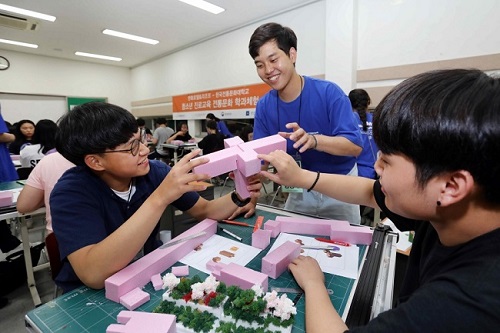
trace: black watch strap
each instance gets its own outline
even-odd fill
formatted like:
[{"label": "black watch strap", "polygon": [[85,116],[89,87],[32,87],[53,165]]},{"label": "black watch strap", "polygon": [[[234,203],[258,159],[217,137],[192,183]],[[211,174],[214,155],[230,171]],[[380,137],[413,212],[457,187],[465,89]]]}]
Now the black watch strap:
[{"label": "black watch strap", "polygon": [[251,199],[250,197],[244,200],[240,200],[237,195],[235,190],[231,194],[231,198],[234,203],[239,207],[243,207],[247,205],[249,203]]}]

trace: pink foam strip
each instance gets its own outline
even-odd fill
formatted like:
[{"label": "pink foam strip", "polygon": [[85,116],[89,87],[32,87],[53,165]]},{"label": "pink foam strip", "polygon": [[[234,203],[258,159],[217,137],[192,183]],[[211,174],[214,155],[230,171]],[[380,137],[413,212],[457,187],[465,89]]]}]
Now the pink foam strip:
[{"label": "pink foam strip", "polygon": [[193,168],[193,173],[200,174],[209,174],[211,178],[231,171],[237,169],[236,156],[241,150],[237,147],[232,147],[226,149],[220,150],[197,158],[209,158],[210,161],[204,164],[197,166]]},{"label": "pink foam strip", "polygon": [[10,206],[13,204],[13,192],[11,191],[4,191],[0,192],[0,205],[1,207]]},{"label": "pink foam strip", "polygon": [[261,271],[266,274],[270,277],[275,279],[281,275],[285,271],[292,260],[296,258],[300,255],[301,248],[299,244],[289,241],[287,241],[281,245],[273,251],[269,253],[265,256],[262,259]]},{"label": "pink foam strip", "polygon": [[273,220],[269,220],[264,223],[264,230],[269,230],[272,232],[271,235],[272,238],[276,238],[279,234],[281,231],[281,223],[278,221]]},{"label": "pink foam strip", "polygon": [[354,244],[359,244],[368,245],[372,244],[373,230],[366,226],[353,226],[348,223],[346,224],[341,224],[331,227],[330,239],[349,243]]},{"label": "pink foam strip", "polygon": [[245,142],[238,136],[235,136],[235,137],[224,139],[224,146],[225,148],[234,147],[239,145]]},{"label": "pink foam strip", "polygon": [[250,141],[243,143],[238,146],[243,150],[253,150],[259,154],[268,154],[276,150],[281,150],[286,151],[286,140],[278,134]]},{"label": "pink foam strip", "polygon": [[268,288],[268,276],[262,273],[240,265],[234,263],[230,263],[220,269],[220,272],[212,272],[215,278],[229,286],[234,285],[241,287],[243,289],[249,289],[255,285],[260,285],[264,292],[267,292]]},{"label": "pink foam strip", "polygon": [[281,232],[298,233],[306,235],[317,235],[326,236],[330,235],[330,232],[332,224],[331,220],[326,220],[310,218],[290,217],[277,216],[275,220],[280,223]]},{"label": "pink foam strip", "polygon": [[210,271],[211,271],[214,276],[216,277],[220,277],[220,272],[223,268],[227,266],[227,264],[220,262],[217,263],[212,260],[209,260],[206,264],[206,268]]},{"label": "pink foam strip", "polygon": [[136,333],[140,332],[157,333],[176,333],[176,316],[168,314],[160,313],[126,311],[124,310],[119,313],[117,317],[117,322],[120,324],[112,324],[108,326],[106,333]]},{"label": "pink foam strip", "polygon": [[257,248],[262,249],[266,248],[270,243],[271,234],[272,234],[271,230],[258,229],[258,230],[252,233],[252,246]]},{"label": "pink foam strip", "polygon": [[152,252],[129,265],[105,280],[105,289],[106,298],[119,303],[121,297],[135,288],[142,287],[149,282],[151,276],[162,273],[190,252],[197,246],[215,234],[217,230],[217,223],[215,220],[205,219],[172,240],[176,240],[203,231],[207,232],[205,235],[162,249],[158,249]]},{"label": "pink foam strip", "polygon": [[163,287],[163,282],[160,274],[156,274],[152,276],[151,277],[151,282],[155,291],[161,290]]},{"label": "pink foam strip", "polygon": [[176,266],[172,267],[171,271],[172,273],[173,274],[178,277],[181,276],[188,276],[189,274],[189,266],[185,265],[181,266]]},{"label": "pink foam strip", "polygon": [[135,289],[126,294],[121,297],[120,298],[120,303],[124,306],[129,310],[133,310],[150,300],[150,295],[146,292],[139,288],[135,288]]}]

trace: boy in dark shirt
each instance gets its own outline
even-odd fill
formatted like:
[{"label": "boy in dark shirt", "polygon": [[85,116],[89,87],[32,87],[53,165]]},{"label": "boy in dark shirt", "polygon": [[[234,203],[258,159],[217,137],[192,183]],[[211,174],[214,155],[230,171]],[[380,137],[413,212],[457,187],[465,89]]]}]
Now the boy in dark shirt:
[{"label": "boy in dark shirt", "polygon": [[[104,288],[104,280],[129,264],[143,248],[145,254],[160,246],[158,239],[159,220],[166,207],[170,204],[199,220],[207,218],[218,219],[233,218],[239,214],[245,201],[235,192],[217,199],[209,201],[199,196],[196,192],[207,188],[198,182],[210,176],[190,172],[195,166],[208,162],[206,158],[192,160],[201,150],[190,152],[172,168],[159,161],[148,159],[149,149],[141,140],[137,122],[130,112],[111,104],[94,102],[77,106],[60,120],[57,137],[57,151],[77,166],[63,174],[52,191],[50,201],[53,229],[58,241],[63,266],[55,281],[66,292],[83,284],[95,289]],[[250,177],[248,189],[252,197],[259,196],[261,187],[258,176]]]},{"label": "boy in dark shirt", "polygon": [[[398,306],[377,316],[365,326],[353,328],[349,332],[497,332],[500,326],[500,162],[497,157],[500,147],[500,79],[491,77],[480,71],[456,69],[424,73],[406,80],[394,88],[380,103],[375,111],[373,130],[380,152],[375,167],[379,180],[330,174],[319,174],[298,168],[295,162],[283,151],[259,156],[274,166],[278,174],[262,173],[265,177],[284,185],[308,188],[314,183],[315,190],[340,200],[381,209],[401,230],[416,230],[404,283],[400,292]],[[324,277],[315,259],[300,256],[288,266],[306,296],[306,328],[308,333],[345,332],[348,328],[332,306],[324,284]]]}]

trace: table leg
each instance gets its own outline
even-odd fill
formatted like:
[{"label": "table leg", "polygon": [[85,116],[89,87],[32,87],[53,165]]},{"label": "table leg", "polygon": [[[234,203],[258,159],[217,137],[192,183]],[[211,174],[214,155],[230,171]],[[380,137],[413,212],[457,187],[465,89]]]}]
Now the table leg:
[{"label": "table leg", "polygon": [[23,245],[24,256],[27,275],[27,281],[33,301],[35,306],[41,305],[41,300],[38,293],[34,276],[32,261],[30,247],[29,236],[28,232],[27,223],[25,216],[22,216],[18,218],[21,228],[21,238]]}]

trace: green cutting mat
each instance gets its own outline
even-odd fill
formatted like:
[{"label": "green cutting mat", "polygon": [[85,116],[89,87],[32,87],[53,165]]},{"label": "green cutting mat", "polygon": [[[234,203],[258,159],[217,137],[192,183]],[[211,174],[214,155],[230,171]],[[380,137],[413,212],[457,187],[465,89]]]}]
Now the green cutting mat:
[{"label": "green cutting mat", "polygon": [[[105,332],[107,327],[111,324],[116,323],[116,319],[119,312],[126,309],[121,305],[105,298],[104,290],[95,290],[85,287],[81,287],[71,292],[63,295],[27,313],[27,322],[42,332],[63,332],[67,333],[80,332]],[[333,305],[340,314],[344,313],[355,280],[329,274],[325,274],[326,287],[333,290],[333,295],[330,296]],[[163,291],[155,291],[150,282],[143,289],[151,295],[151,300],[135,310],[150,312],[160,303]],[[269,289],[276,287],[288,287],[299,288],[290,272],[286,271],[277,279],[269,278]],[[296,304],[297,310],[296,318],[292,332],[296,333],[305,332],[304,296],[302,295]],[[252,228],[234,225],[224,224],[223,227],[243,238],[242,243],[251,244]],[[264,216],[264,223],[268,220],[276,218],[276,214],[257,209],[256,216],[249,219],[240,218],[238,221],[254,224],[257,216]],[[272,240],[271,244],[246,266],[260,272],[262,258],[270,248],[274,240]],[[203,278],[208,275],[190,267],[190,276],[198,275]],[[367,246],[360,246],[359,263],[363,257]],[[297,295],[288,293],[288,297],[294,300]],[[223,232],[218,234],[226,236]]]}]

